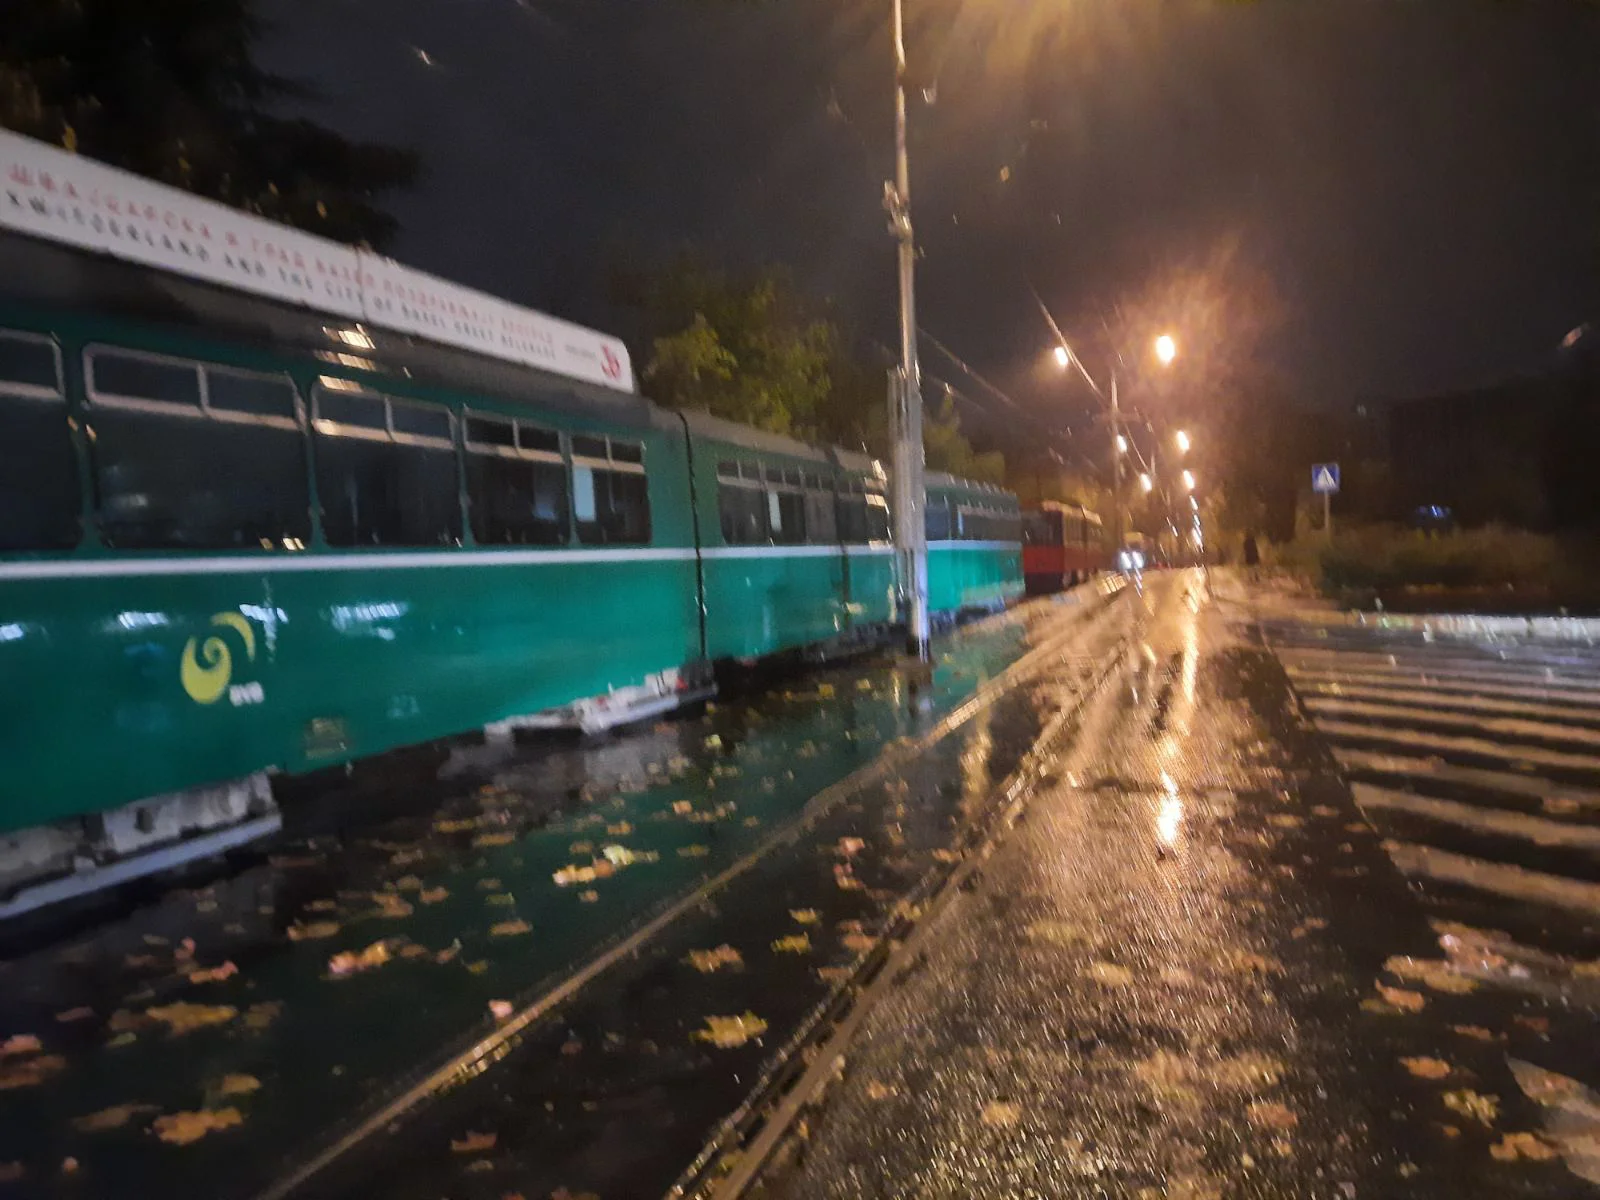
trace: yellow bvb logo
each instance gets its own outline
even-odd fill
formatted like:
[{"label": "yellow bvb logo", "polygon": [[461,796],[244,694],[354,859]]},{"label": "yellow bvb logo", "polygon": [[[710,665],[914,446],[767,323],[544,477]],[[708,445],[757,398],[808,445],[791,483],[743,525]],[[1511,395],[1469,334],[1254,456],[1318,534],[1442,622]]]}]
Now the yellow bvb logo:
[{"label": "yellow bvb logo", "polygon": [[[203,705],[215,703],[228,689],[233,673],[233,656],[227,643],[219,633],[202,638],[194,637],[189,638],[182,656],[180,674],[183,687],[193,700]],[[256,656],[255,633],[250,623],[241,613],[229,611],[215,614],[209,619],[213,627],[233,629],[242,641],[248,661],[253,662]]]}]

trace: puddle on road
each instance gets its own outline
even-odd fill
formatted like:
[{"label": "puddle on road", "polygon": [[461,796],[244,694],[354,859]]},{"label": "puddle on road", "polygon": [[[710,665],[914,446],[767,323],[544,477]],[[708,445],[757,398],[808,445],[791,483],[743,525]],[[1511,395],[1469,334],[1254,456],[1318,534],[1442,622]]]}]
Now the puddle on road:
[{"label": "puddle on road", "polygon": [[[66,944],[38,948],[0,964],[0,1163],[23,1193],[53,1194],[70,1159],[74,1195],[237,1194],[257,1185],[299,1147],[368,1104],[401,1073],[428,1061],[489,1016],[491,1003],[520,995],[585,959],[601,944],[739,857],[794,817],[813,794],[874,758],[889,741],[919,732],[1023,653],[1044,614],[1036,607],[945,640],[923,711],[913,712],[900,674],[882,665],[818,673],[751,700],[592,744],[523,746],[497,765],[483,749],[459,756],[454,779],[418,778],[413,795],[392,794],[355,824],[276,845],[266,861],[203,887],[171,892]],[[760,973],[781,960],[804,974],[813,971],[812,954],[771,954],[763,941]],[[163,1115],[169,1128],[196,1135],[179,1149],[152,1133]],[[245,1077],[260,1086],[230,1094],[228,1081]]]}]

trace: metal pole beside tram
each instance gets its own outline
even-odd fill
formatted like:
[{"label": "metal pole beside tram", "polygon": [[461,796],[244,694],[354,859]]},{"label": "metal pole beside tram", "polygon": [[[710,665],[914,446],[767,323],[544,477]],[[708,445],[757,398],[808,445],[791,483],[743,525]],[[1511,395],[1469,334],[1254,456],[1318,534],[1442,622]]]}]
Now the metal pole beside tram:
[{"label": "metal pole beside tram", "polygon": [[915,245],[910,212],[910,187],[907,137],[906,64],[903,23],[903,0],[893,0],[893,39],[896,79],[896,179],[885,184],[885,206],[890,216],[890,232],[897,239],[900,307],[901,364],[890,378],[890,425],[895,486],[894,538],[902,611],[906,620],[907,652],[926,663],[930,656],[930,637],[924,479],[925,458],[914,293]]}]

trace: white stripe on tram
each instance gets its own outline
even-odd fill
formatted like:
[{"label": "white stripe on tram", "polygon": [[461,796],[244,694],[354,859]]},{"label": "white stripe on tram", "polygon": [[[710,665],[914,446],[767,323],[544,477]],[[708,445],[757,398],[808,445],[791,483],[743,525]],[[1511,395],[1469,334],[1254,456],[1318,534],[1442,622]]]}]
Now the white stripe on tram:
[{"label": "white stripe on tram", "polygon": [[[654,562],[693,562],[696,551],[691,547],[599,548],[587,549],[574,548],[344,553],[299,553],[171,558],[119,558],[0,562],[0,581],[16,580],[343,571],[441,569],[468,566],[511,566]],[[808,546],[750,546],[706,548],[701,555],[707,559],[747,559],[837,557],[841,550],[837,545]],[[845,546],[844,551],[851,557],[893,554],[892,545]]]}]

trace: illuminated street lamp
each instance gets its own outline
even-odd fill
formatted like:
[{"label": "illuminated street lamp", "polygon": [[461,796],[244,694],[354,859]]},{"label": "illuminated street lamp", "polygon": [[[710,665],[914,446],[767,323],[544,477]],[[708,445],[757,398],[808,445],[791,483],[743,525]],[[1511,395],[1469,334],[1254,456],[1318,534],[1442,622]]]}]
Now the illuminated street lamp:
[{"label": "illuminated street lamp", "polygon": [[1127,453],[1129,445],[1126,437],[1119,433],[1116,438],[1116,447],[1119,454],[1123,454]]},{"label": "illuminated street lamp", "polygon": [[1188,452],[1191,446],[1191,440],[1186,431],[1178,430],[1175,435],[1174,439],[1180,454]]},{"label": "illuminated street lamp", "polygon": [[1162,334],[1155,340],[1155,354],[1163,366],[1170,365],[1177,355],[1177,345],[1174,338],[1168,334]]},{"label": "illuminated street lamp", "polygon": [[1182,473],[1182,481],[1186,491],[1192,491],[1195,486],[1195,478],[1192,471],[1186,469]]},{"label": "illuminated street lamp", "polygon": [[1058,366],[1064,369],[1069,365],[1071,360],[1069,350],[1064,346],[1057,346],[1054,351],[1055,360]]},{"label": "illuminated street lamp", "polygon": [[1197,514],[1199,507],[1197,498],[1192,495],[1189,498],[1191,510]]},{"label": "illuminated street lamp", "polygon": [[1154,485],[1154,481],[1149,473],[1141,473],[1139,478],[1143,491],[1148,494],[1153,490]]}]

